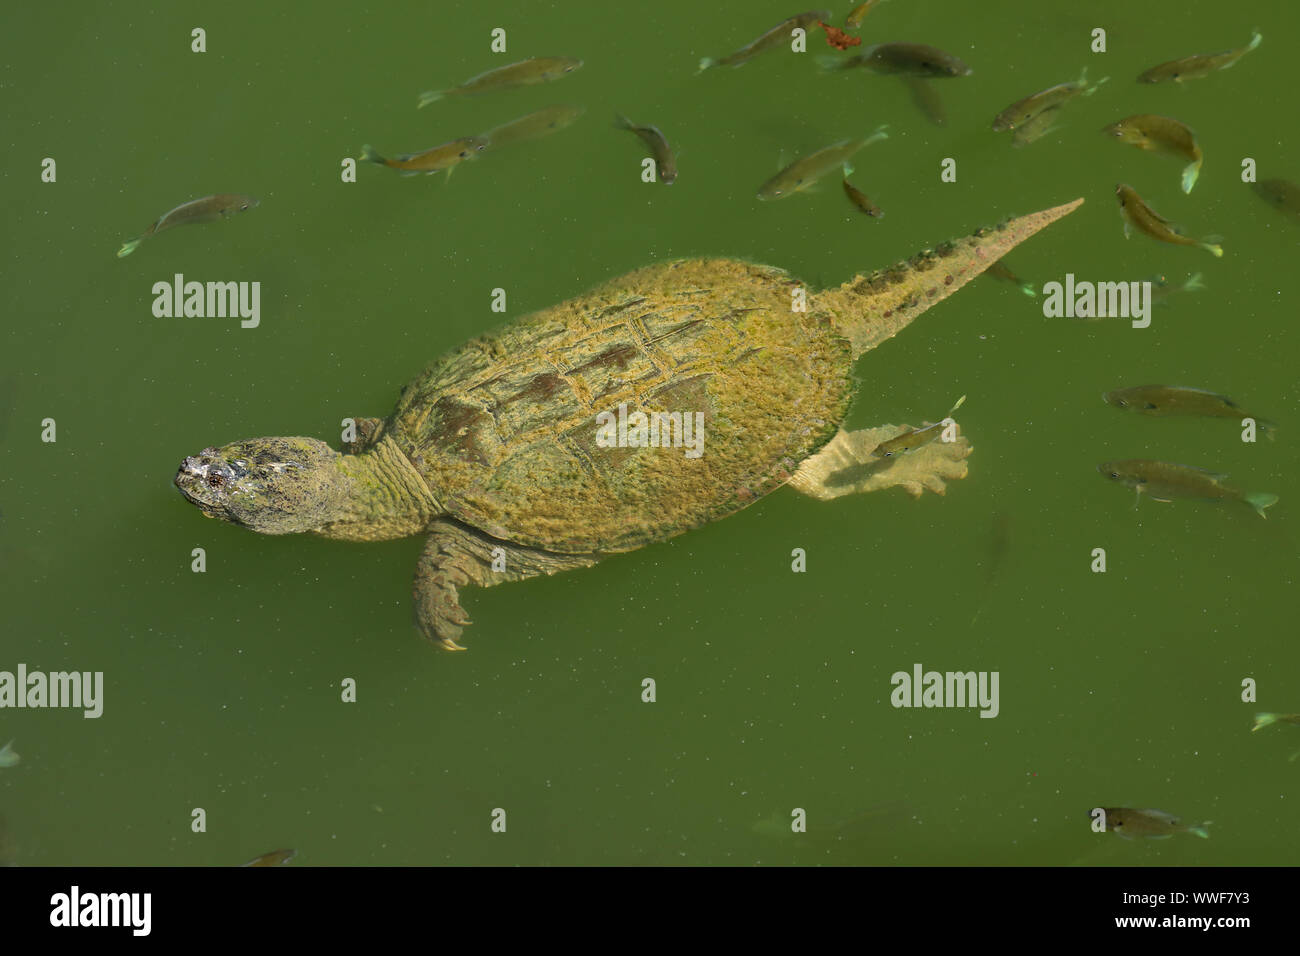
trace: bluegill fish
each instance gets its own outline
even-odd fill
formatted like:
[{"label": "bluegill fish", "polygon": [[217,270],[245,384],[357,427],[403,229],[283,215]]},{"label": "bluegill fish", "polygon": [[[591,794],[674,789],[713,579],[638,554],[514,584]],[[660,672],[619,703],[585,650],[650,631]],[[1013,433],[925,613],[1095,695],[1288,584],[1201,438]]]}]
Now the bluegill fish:
[{"label": "bluegill fish", "polygon": [[1013,131],[1012,142],[1013,147],[1020,148],[1035,142],[1045,136],[1057,127],[1055,122],[1061,114],[1061,108],[1057,106],[1046,109],[1027,121],[1020,125]]},{"label": "bluegill fish", "polygon": [[557,105],[547,107],[506,123],[480,134],[475,138],[487,144],[487,148],[494,149],[530,140],[556,132],[570,125],[583,115],[585,109],[579,106]]},{"label": "bluegill fish", "polygon": [[818,179],[834,169],[841,167],[859,150],[875,142],[888,138],[885,128],[881,127],[870,136],[859,140],[845,140],[824,148],[797,160],[784,168],[760,187],[756,197],[761,200],[773,200],[785,197],[808,188]]},{"label": "bluegill fish", "polygon": [[1151,809],[1104,808],[1105,823],[1108,830],[1128,839],[1143,837],[1153,839],[1164,839],[1179,833],[1190,833],[1207,840],[1209,836],[1207,828],[1213,821],[1192,825],[1185,825],[1176,817],[1162,810]]},{"label": "bluegill fish", "polygon": [[1285,179],[1269,179],[1252,183],[1252,189],[1260,198],[1298,223],[1300,223],[1300,186]]},{"label": "bluegill fish", "polygon": [[413,154],[402,154],[392,159],[382,157],[368,144],[363,147],[362,160],[400,170],[404,175],[432,174],[446,169],[450,178],[452,169],[461,162],[473,159],[490,144],[485,140],[477,137],[465,137]]},{"label": "bluegill fish", "polygon": [[15,766],[19,763],[21,759],[19,754],[13,750],[13,741],[11,740],[2,748],[0,748],[0,768],[10,768]]},{"label": "bluegill fish", "polygon": [[830,11],[818,10],[799,14],[782,21],[742,48],[724,57],[718,58],[704,58],[699,61],[698,73],[714,67],[723,66],[737,67],[741,66],[760,54],[790,42],[792,31],[796,29],[808,30],[818,22],[831,20]]},{"label": "bluegill fish", "polygon": [[1292,713],[1288,714],[1263,712],[1255,714],[1254,723],[1251,729],[1254,732],[1277,723],[1289,723],[1295,725],[1300,725],[1300,714]]},{"label": "bluegill fish", "polygon": [[1116,193],[1125,223],[1125,236],[1130,236],[1130,226],[1155,239],[1173,244],[1199,247],[1220,258],[1223,254],[1222,246],[1207,239],[1193,239],[1182,234],[1178,227],[1157,213],[1127,184],[1117,184]]},{"label": "bluegill fish", "polygon": [[1078,80],[1059,84],[1037,92],[1014,103],[1002,110],[993,120],[992,127],[994,131],[1014,130],[1027,123],[1046,110],[1057,108],[1077,96],[1089,96],[1109,79],[1105,78],[1092,85],[1087,84],[1085,67]]},{"label": "bluegill fish", "polygon": [[634,124],[622,115],[616,114],[615,121],[616,128],[629,131],[638,136],[650,151],[654,159],[658,181],[668,185],[675,181],[677,174],[674,154],[662,131],[656,126],[642,126]]},{"label": "bluegill fish", "polygon": [[1181,182],[1183,193],[1190,193],[1196,182],[1203,163],[1203,154],[1192,130],[1176,119],[1152,114],[1137,114],[1123,119],[1106,127],[1103,132],[1123,142],[1148,151],[1161,151],[1177,155],[1190,161],[1183,171]]},{"label": "bluegill fish", "polygon": [[563,77],[582,67],[583,60],[571,57],[535,57],[484,72],[473,77],[458,86],[442,91],[429,91],[419,95],[418,108],[447,97],[463,95],[476,95],[493,91],[549,82]]},{"label": "bluegill fish", "polygon": [[1242,47],[1211,54],[1198,54],[1162,63],[1143,72],[1138,78],[1138,82],[1155,83],[1167,81],[1179,82],[1208,75],[1209,73],[1231,67],[1247,53],[1257,48],[1262,41],[1262,35],[1256,30],[1248,44]]},{"label": "bluegill fish", "polygon": [[1169,416],[1182,416],[1221,417],[1236,419],[1252,418],[1271,438],[1276,425],[1247,412],[1226,396],[1198,388],[1156,385],[1145,385],[1114,390],[1104,393],[1103,399],[1112,406],[1145,415],[1160,417]]},{"label": "bluegill fish", "polygon": [[945,427],[952,422],[951,415],[962,406],[967,396],[963,395],[952,407],[943,419],[929,425],[907,431],[878,445],[872,454],[878,458],[888,458],[898,456],[929,444],[940,437]]},{"label": "bluegill fish", "polygon": [[1139,498],[1144,494],[1156,501],[1167,502],[1177,498],[1208,500],[1236,500],[1248,505],[1265,519],[1265,509],[1278,502],[1278,496],[1270,493],[1246,493],[1225,483],[1228,476],[1197,467],[1167,462],[1142,459],[1104,461],[1097,469],[1104,477],[1135,490]]},{"label": "bluegill fish", "polygon": [[876,73],[928,77],[956,77],[970,75],[973,71],[965,62],[953,55],[934,47],[923,44],[900,42],[876,44],[846,60],[826,63],[836,69],[847,69],[862,67]]},{"label": "bluegill fish", "polygon": [[259,200],[240,194],[216,194],[187,202],[167,212],[157,220],[141,235],[123,244],[116,254],[120,258],[131,254],[145,239],[176,226],[205,223],[228,218],[238,213],[255,207],[259,204]]},{"label": "bluegill fish", "polygon": [[884,214],[869,197],[850,183],[848,178],[855,171],[851,165],[845,164],[843,168],[843,188],[846,195],[853,205],[863,213],[874,218],[882,218]]},{"label": "bluegill fish", "polygon": [[239,866],[243,867],[268,867],[285,865],[296,856],[296,849],[278,849],[261,855]]}]

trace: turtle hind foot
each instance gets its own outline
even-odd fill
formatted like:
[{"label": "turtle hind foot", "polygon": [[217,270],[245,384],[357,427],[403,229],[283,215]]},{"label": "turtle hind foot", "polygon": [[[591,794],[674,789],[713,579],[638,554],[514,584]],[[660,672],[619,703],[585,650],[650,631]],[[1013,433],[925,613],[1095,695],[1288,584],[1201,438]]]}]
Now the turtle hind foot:
[{"label": "turtle hind foot", "polygon": [[789,482],[794,489],[820,500],[829,500],[846,495],[900,486],[912,497],[920,497],[926,489],[938,495],[945,494],[948,481],[964,478],[968,471],[966,459],[974,450],[957,425],[956,439],[948,443],[940,439],[893,457],[878,457],[872,454],[881,443],[911,430],[909,426],[887,425],[881,427],[851,431],[840,430],[831,441],[817,453],[802,463]]}]

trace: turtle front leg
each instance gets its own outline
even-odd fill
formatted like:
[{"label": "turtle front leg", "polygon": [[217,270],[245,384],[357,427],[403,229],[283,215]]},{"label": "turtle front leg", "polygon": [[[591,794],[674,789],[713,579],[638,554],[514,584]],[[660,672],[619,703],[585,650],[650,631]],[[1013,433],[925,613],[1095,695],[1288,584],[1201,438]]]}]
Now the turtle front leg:
[{"label": "turtle front leg", "polygon": [[947,443],[939,439],[895,457],[878,457],[872,454],[881,443],[911,430],[909,425],[889,425],[849,432],[841,429],[832,440],[817,453],[802,463],[789,482],[792,487],[819,500],[829,500],[845,495],[900,485],[911,497],[920,497],[925,489],[942,496],[946,490],[946,481],[964,478],[968,470],[965,460],[974,449],[958,428],[955,440]]},{"label": "turtle front leg", "polygon": [[425,637],[447,650],[466,650],[457,642],[464,627],[471,623],[460,603],[459,588],[468,585],[483,587],[594,565],[602,556],[591,554],[559,554],[505,542],[449,519],[440,519],[434,523],[418,563],[413,586],[417,623]]}]

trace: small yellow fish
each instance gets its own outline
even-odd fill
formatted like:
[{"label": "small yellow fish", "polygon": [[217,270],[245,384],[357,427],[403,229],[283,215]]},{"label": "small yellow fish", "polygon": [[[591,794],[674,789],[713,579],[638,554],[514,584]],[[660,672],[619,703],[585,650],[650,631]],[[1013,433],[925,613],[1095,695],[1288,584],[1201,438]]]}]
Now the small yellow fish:
[{"label": "small yellow fish", "polygon": [[860,53],[846,60],[840,60],[834,57],[821,61],[833,69],[848,69],[861,66],[875,73],[931,77],[956,77],[970,75],[973,71],[968,65],[957,57],[934,47],[923,44],[894,42],[879,44],[867,48]]},{"label": "small yellow fish", "polygon": [[1186,416],[1224,417],[1239,420],[1252,417],[1271,439],[1276,426],[1271,422],[1250,414],[1226,396],[1198,388],[1155,385],[1147,385],[1119,389],[1104,393],[1103,398],[1110,405],[1140,414],[1158,417],[1188,415]]},{"label": "small yellow fish", "polygon": [[1229,68],[1247,53],[1257,48],[1262,41],[1262,36],[1257,30],[1248,44],[1243,47],[1211,54],[1198,54],[1163,63],[1149,69],[1139,75],[1138,82],[1155,83],[1166,81],[1180,82],[1207,75],[1212,72]]},{"label": "small yellow fish", "polygon": [[131,254],[145,239],[176,226],[211,222],[226,218],[255,207],[259,204],[259,200],[239,194],[218,194],[190,201],[170,210],[153,223],[144,233],[122,245],[116,254],[120,258]]},{"label": "small yellow fish", "polygon": [[1144,281],[1150,281],[1152,288],[1152,305],[1167,304],[1175,294],[1187,292],[1200,291],[1206,288],[1201,273],[1194,273],[1180,284],[1174,285],[1165,274],[1156,274]]},{"label": "small yellow fish", "polygon": [[821,177],[835,168],[843,166],[857,151],[875,142],[888,138],[885,128],[881,127],[869,137],[859,140],[845,140],[802,157],[784,168],[760,187],[756,197],[764,201],[779,199],[809,188]]},{"label": "small yellow fish", "polygon": [[952,422],[951,415],[964,404],[966,396],[962,395],[941,421],[916,429],[907,431],[877,446],[872,453],[876,458],[888,458],[898,456],[929,444],[940,437],[945,427]]},{"label": "small yellow fish", "polygon": [[845,164],[843,168],[843,187],[846,195],[856,208],[867,215],[876,218],[882,218],[884,214],[869,197],[850,183],[848,178],[855,171],[851,165]]},{"label": "small yellow fish", "polygon": [[854,30],[860,26],[866,15],[882,0],[866,0],[852,10],[847,16],[844,24],[847,29]]},{"label": "small yellow fish", "polygon": [[1046,110],[1057,108],[1077,96],[1089,96],[1109,79],[1104,78],[1091,86],[1087,84],[1085,67],[1078,80],[1059,84],[1040,91],[1016,102],[1001,111],[993,120],[992,127],[994,131],[1014,130],[1027,123]]},{"label": "small yellow fish", "polygon": [[1287,723],[1300,725],[1300,714],[1293,713],[1289,714],[1261,712],[1255,715],[1254,724],[1251,729],[1254,732],[1277,723]]},{"label": "small yellow fish", "polygon": [[662,131],[656,126],[641,126],[634,124],[621,114],[615,114],[615,127],[632,132],[645,143],[654,159],[658,181],[668,185],[675,181],[677,174],[674,154]]},{"label": "small yellow fish", "polygon": [[296,856],[296,849],[278,849],[261,855],[239,866],[242,867],[268,867],[285,865]]},{"label": "small yellow fish", "polygon": [[1209,835],[1207,828],[1213,821],[1208,821],[1194,825],[1183,825],[1179,819],[1164,811],[1153,809],[1104,808],[1106,829],[1128,839],[1143,837],[1154,839],[1162,839],[1184,832],[1208,839]]},{"label": "small yellow fish", "polygon": [[1300,224],[1300,186],[1285,179],[1269,179],[1252,183],[1252,190],[1270,205],[1287,215]]},{"label": "small yellow fish", "polygon": [[570,125],[584,114],[584,108],[579,106],[556,105],[536,111],[480,134],[475,138],[486,143],[488,148],[493,150],[540,137],[560,130]]},{"label": "small yellow fish", "polygon": [[1144,493],[1155,501],[1168,502],[1176,498],[1208,500],[1238,500],[1252,507],[1262,518],[1266,518],[1265,510],[1279,500],[1277,495],[1266,493],[1246,493],[1225,483],[1227,476],[1193,466],[1143,459],[1104,461],[1097,469],[1105,477],[1135,490],[1139,499]]},{"label": "small yellow fish", "polygon": [[484,72],[453,88],[441,91],[430,91],[420,94],[418,108],[447,97],[462,95],[475,95],[492,91],[548,82],[564,77],[582,67],[583,60],[569,57],[535,57]]},{"label": "small yellow fish", "polygon": [[1038,293],[1033,284],[1021,279],[1006,265],[1004,260],[998,260],[988,267],[982,275],[1003,280],[1015,284],[1026,296],[1036,297]]},{"label": "small yellow fish", "polygon": [[1221,246],[1206,239],[1198,240],[1182,235],[1176,226],[1150,208],[1132,188],[1125,184],[1117,184],[1116,192],[1125,224],[1125,237],[1130,236],[1130,226],[1157,240],[1179,245],[1199,247],[1219,258],[1224,254]]},{"label": "small yellow fish", "polygon": [[1203,155],[1193,131],[1178,120],[1154,114],[1137,114],[1123,119],[1104,128],[1103,132],[1121,141],[1148,151],[1159,150],[1180,156],[1190,161],[1183,171],[1181,183],[1183,192],[1190,193],[1199,175],[1203,161]]},{"label": "small yellow fish", "polygon": [[473,159],[490,144],[485,140],[477,137],[465,137],[432,148],[419,153],[398,155],[395,159],[387,159],[381,156],[369,145],[364,145],[361,159],[401,171],[403,175],[432,174],[447,169],[449,178],[453,168],[461,162]]},{"label": "small yellow fish", "polygon": [[722,58],[704,58],[700,60],[697,73],[719,66],[739,67],[765,51],[790,42],[792,31],[796,29],[808,30],[819,21],[829,21],[831,17],[830,11],[819,10],[802,13],[784,20],[742,48]]}]

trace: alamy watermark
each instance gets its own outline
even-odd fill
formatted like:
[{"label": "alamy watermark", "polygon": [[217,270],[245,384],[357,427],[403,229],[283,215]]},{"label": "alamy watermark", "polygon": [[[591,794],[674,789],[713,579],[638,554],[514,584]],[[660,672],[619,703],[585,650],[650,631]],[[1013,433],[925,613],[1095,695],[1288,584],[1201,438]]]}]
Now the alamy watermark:
[{"label": "alamy watermark", "polygon": [[1152,297],[1150,281],[1108,282],[1075,281],[1074,273],[1065,275],[1065,283],[1049,282],[1044,285],[1043,316],[1050,318],[1105,318],[1110,317],[1131,318],[1133,328],[1145,328],[1150,325]]},{"label": "alamy watermark", "polygon": [[16,672],[0,671],[0,708],[68,708],[83,709],[85,718],[99,718],[103,711],[103,672],[54,672],[28,671],[25,664],[19,663]]},{"label": "alamy watermark", "polygon": [[999,672],[923,672],[921,663],[915,663],[911,673],[900,671],[891,675],[891,684],[895,686],[890,699],[894,708],[926,707],[944,707],[949,708],[980,707],[980,718],[995,718],[999,712]]},{"label": "alamy watermark", "polygon": [[596,415],[596,445],[601,448],[648,447],[662,448],[677,447],[685,449],[685,457],[693,459],[701,457],[704,439],[704,412],[628,412],[627,403],[620,403],[617,414],[611,411],[602,411]]}]

